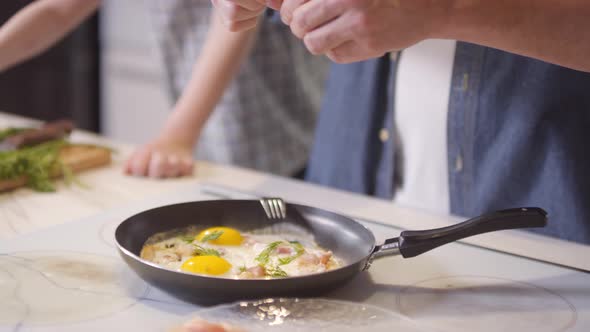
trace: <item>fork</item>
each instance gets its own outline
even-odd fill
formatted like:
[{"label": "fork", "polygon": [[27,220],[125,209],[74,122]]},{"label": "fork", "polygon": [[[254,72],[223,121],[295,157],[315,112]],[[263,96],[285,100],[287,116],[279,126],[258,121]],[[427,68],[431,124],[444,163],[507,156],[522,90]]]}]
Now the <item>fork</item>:
[{"label": "fork", "polygon": [[260,202],[266,214],[269,219],[286,219],[286,205],[284,201],[280,198],[268,197],[260,198]]}]

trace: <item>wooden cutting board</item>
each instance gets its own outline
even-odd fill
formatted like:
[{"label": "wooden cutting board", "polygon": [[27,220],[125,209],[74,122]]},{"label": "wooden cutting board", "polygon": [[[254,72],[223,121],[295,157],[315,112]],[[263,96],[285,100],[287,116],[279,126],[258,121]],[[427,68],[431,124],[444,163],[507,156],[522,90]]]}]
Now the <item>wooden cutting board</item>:
[{"label": "wooden cutting board", "polygon": [[[68,167],[74,172],[78,172],[107,165],[111,163],[111,150],[106,148],[88,145],[82,145],[72,144],[64,147],[60,150],[60,158],[66,167]],[[14,189],[25,186],[28,181],[25,176],[8,180],[0,180],[0,192]],[[62,176],[61,171],[57,171],[51,176],[57,178]]]}]

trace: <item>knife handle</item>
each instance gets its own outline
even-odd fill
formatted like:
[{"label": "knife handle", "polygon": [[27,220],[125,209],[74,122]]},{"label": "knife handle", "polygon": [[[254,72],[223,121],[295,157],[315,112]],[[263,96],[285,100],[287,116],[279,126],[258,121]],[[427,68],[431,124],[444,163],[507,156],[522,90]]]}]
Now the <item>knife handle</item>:
[{"label": "knife handle", "polygon": [[7,137],[2,143],[13,149],[17,149],[22,147],[35,145],[52,140],[63,138],[70,134],[74,127],[73,122],[66,120],[60,120],[43,125],[41,128],[37,129],[26,130],[15,135]]},{"label": "knife handle", "polygon": [[443,245],[472,236],[484,233],[503,230],[523,228],[544,227],[547,223],[547,212],[540,208],[532,207],[527,208],[517,208],[498,211],[473,218],[455,225],[436,229],[416,231],[403,231],[398,238],[399,248],[400,254],[405,258],[414,257],[421,254]]}]

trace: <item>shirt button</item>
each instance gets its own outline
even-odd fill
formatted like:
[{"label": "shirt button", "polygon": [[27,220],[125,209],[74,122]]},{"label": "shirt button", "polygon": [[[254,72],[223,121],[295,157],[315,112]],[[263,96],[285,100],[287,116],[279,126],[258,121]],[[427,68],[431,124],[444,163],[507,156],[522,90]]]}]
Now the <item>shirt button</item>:
[{"label": "shirt button", "polygon": [[461,155],[458,155],[455,160],[455,172],[461,172],[463,169],[463,159]]},{"label": "shirt button", "polygon": [[392,61],[396,61],[398,57],[398,53],[397,51],[394,51],[390,52],[390,60]]},{"label": "shirt button", "polygon": [[382,128],[379,132],[379,138],[384,144],[387,140],[388,141],[390,135],[388,130],[386,128]]}]

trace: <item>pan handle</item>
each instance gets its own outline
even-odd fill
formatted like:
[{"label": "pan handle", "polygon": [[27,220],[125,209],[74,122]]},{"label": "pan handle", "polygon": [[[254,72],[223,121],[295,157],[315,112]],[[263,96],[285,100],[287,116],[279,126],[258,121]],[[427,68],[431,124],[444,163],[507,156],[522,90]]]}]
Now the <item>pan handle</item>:
[{"label": "pan handle", "polygon": [[476,217],[458,224],[437,229],[417,231],[403,231],[398,238],[398,249],[401,255],[405,258],[414,257],[446,244],[472,236],[484,233],[503,230],[523,228],[542,227],[546,226],[547,222],[547,212],[540,208],[531,207],[529,208],[517,208],[498,211]]}]

